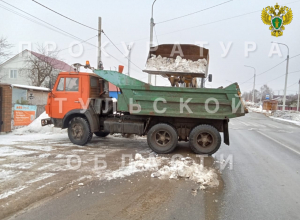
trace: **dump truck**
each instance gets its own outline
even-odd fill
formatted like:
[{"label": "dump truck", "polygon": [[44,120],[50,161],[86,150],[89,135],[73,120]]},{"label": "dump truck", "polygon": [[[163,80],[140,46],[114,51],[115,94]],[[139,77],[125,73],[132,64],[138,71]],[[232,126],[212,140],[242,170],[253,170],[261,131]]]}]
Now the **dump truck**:
[{"label": "dump truck", "polygon": [[[70,72],[60,72],[53,87],[49,93],[46,108],[46,112],[51,118],[41,120],[43,127],[50,124],[63,129],[67,128],[70,141],[77,145],[84,145],[91,141],[93,135],[100,137],[105,137],[110,134],[118,133],[125,134],[133,134],[141,136],[147,136],[147,142],[150,148],[158,154],[169,153],[175,149],[179,141],[188,141],[191,148],[196,154],[213,154],[220,148],[221,142],[220,132],[223,132],[223,142],[229,146],[229,134],[228,125],[230,118],[244,116],[247,111],[242,102],[238,84],[234,83],[224,88],[195,88],[175,87],[153,86],[116,71],[96,69],[92,74],[78,71]],[[109,82],[118,87],[120,92],[116,103],[109,95],[107,83]]]}]

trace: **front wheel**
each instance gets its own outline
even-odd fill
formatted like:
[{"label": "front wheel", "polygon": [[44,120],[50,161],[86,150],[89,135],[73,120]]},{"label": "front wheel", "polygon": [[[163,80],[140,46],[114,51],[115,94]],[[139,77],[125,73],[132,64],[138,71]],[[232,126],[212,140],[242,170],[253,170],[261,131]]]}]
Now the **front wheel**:
[{"label": "front wheel", "polygon": [[221,138],[220,134],[217,129],[212,126],[208,125],[199,125],[192,130],[189,136],[189,138],[190,148],[197,154],[206,154],[211,155],[215,153],[220,147],[221,143]]},{"label": "front wheel", "polygon": [[74,117],[69,124],[68,131],[68,135],[71,142],[77,145],[84,145],[88,143],[91,139],[92,135],[88,121],[86,119],[79,117]]},{"label": "front wheel", "polygon": [[176,130],[171,126],[167,124],[161,123],[153,126],[148,132],[147,137],[147,141],[150,148],[155,152],[159,154],[169,153],[173,151],[175,148],[178,142],[178,135]]}]

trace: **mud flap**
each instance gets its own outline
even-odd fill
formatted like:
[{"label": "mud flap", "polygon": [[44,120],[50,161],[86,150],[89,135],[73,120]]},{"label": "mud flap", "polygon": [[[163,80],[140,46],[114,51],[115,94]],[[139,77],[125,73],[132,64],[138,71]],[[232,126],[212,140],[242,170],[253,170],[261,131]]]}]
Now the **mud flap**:
[{"label": "mud flap", "polygon": [[229,119],[225,119],[227,120],[223,120],[223,130],[224,138],[224,142],[226,145],[230,145],[229,136],[229,131],[228,127]]}]

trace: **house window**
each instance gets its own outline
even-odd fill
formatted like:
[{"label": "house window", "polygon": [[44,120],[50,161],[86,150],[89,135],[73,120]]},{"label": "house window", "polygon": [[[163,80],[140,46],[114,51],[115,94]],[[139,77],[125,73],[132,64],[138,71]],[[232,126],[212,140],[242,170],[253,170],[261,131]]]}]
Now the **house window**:
[{"label": "house window", "polygon": [[10,70],[10,78],[17,78],[17,75],[18,71],[16,70]]}]

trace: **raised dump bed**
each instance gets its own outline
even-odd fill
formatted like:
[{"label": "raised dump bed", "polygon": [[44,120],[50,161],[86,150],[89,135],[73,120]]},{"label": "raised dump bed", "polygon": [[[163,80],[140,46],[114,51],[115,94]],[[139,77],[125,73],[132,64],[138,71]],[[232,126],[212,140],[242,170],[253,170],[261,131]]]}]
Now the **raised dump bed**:
[{"label": "raised dump bed", "polygon": [[[240,90],[237,83],[232,84],[224,88],[195,88],[171,87],[153,86],[115,71],[95,70],[94,72],[102,78],[110,82],[120,88],[121,92],[118,96],[118,101],[117,110],[124,112],[131,112],[131,115],[167,116],[168,117],[196,118],[209,119],[220,119],[222,120],[235,117],[244,116],[247,111],[244,106],[240,98]],[[139,111],[130,111],[130,104],[139,104],[142,109]],[[181,109],[179,104],[185,102],[188,101],[187,105],[191,111],[186,108]],[[160,111],[158,112],[154,110],[154,103],[157,99],[157,109],[160,110],[166,108],[165,112]],[[205,103],[208,103],[206,107]],[[133,110],[137,110],[134,107]]]},{"label": "raised dump bed", "polygon": [[[166,78],[168,78],[172,86],[175,86],[178,82],[182,83],[184,82],[188,85],[192,82],[194,78],[206,78],[208,74],[209,60],[209,50],[196,45],[186,44],[163,44],[155,47],[151,47],[148,56],[147,60],[146,67],[143,71],[149,74],[156,75],[160,75]],[[173,65],[173,68],[156,68],[149,67],[153,58],[155,59],[160,56],[162,58],[163,58],[161,66],[165,67],[165,63],[169,63],[170,67]],[[195,66],[194,62],[199,63],[198,59],[199,60],[205,61],[205,65],[197,71],[197,68],[188,68],[186,69],[181,67],[187,66],[190,67]],[[184,65],[184,63],[177,64],[171,63],[179,58],[179,60],[183,59],[187,65]],[[186,63],[190,63],[194,63],[189,65]],[[170,59],[172,61],[170,64]],[[192,86],[195,87],[195,85]]]}]

